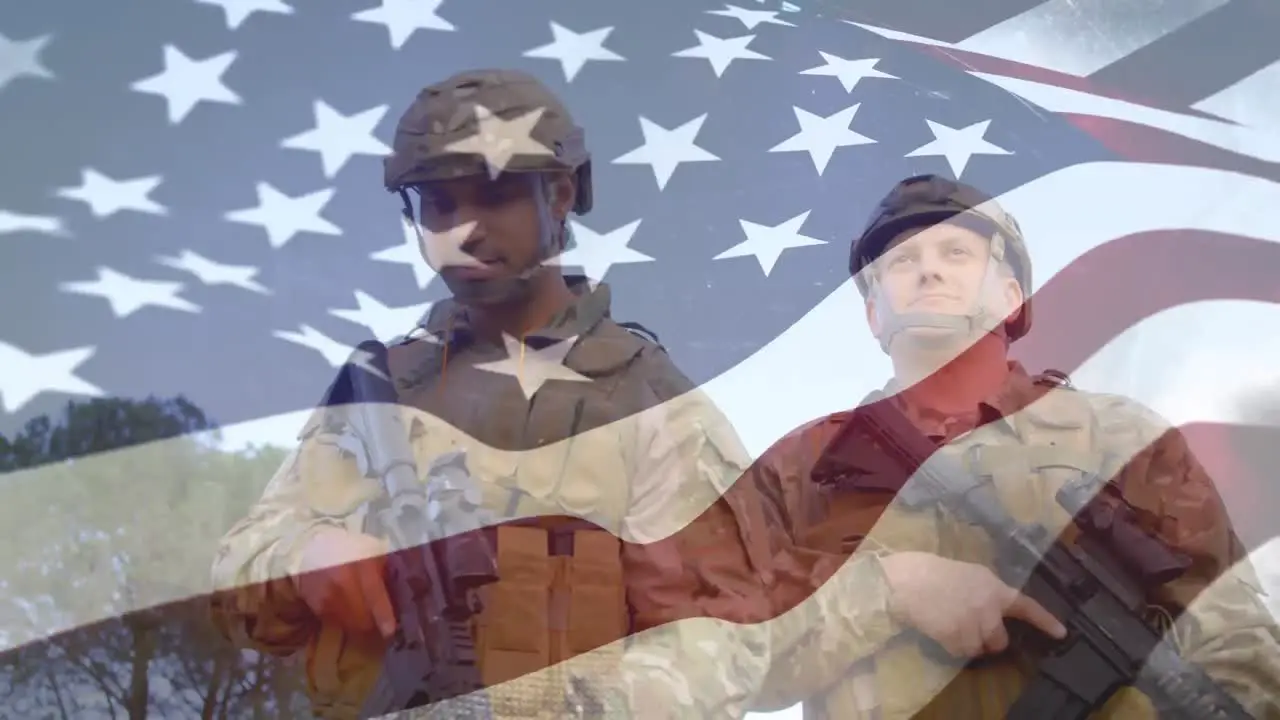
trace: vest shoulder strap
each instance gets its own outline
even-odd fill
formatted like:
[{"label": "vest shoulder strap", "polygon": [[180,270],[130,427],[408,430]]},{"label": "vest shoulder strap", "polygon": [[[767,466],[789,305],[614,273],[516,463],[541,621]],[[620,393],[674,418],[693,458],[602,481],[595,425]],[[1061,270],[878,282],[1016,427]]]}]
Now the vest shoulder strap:
[{"label": "vest shoulder strap", "polygon": [[631,321],[625,322],[617,322],[617,325],[636,337],[640,338],[656,346],[665,353],[666,349],[662,344],[657,334],[640,323]]},{"label": "vest shoulder strap", "polygon": [[1050,368],[1045,370],[1038,375],[1034,377],[1033,382],[1038,385],[1056,388],[1075,390],[1070,378],[1065,372]]}]

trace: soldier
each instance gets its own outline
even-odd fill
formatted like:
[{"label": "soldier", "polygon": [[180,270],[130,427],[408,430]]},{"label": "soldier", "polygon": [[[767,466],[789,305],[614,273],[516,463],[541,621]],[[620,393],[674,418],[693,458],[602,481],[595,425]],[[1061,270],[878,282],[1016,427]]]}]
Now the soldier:
[{"label": "soldier", "polygon": [[[746,453],[723,418],[675,367],[651,333],[611,320],[609,286],[566,275],[548,262],[566,248],[568,214],[592,209],[591,165],[583,134],[559,100],[534,78],[515,71],[479,70],[461,73],[422,90],[397,124],[392,154],[385,160],[385,186],[404,200],[406,219],[420,234],[425,259],[439,271],[454,298],[434,305],[421,328],[391,348],[389,361],[420,467],[453,450],[464,449],[470,472],[483,489],[483,504],[509,520],[493,529],[500,581],[484,589],[484,606],[473,627],[480,671],[495,717],[552,718],[590,707],[614,717],[739,717],[765,670],[768,642],[759,623],[772,611],[766,592],[769,560],[761,510],[748,492],[725,493],[747,468]],[[384,583],[385,544],[360,532],[363,509],[380,488],[361,476],[326,424],[322,407],[302,429],[301,442],[248,515],[226,534],[213,568],[216,622],[238,644],[283,657],[305,648],[309,692],[318,717],[351,718],[363,712],[395,624]],[[673,620],[718,617],[730,622]]]},{"label": "soldier", "polygon": [[[1194,559],[1190,572],[1149,595],[1149,613],[1169,625],[1183,655],[1199,665],[1257,718],[1280,718],[1280,644],[1274,622],[1259,599],[1260,590],[1211,480],[1192,456],[1182,436],[1154,413],[1131,399],[1075,390],[1059,372],[1034,377],[1008,357],[1008,346],[1030,329],[1031,263],[1018,224],[990,198],[967,186],[936,176],[917,176],[900,182],[879,205],[865,231],[852,245],[849,268],[865,301],[866,322],[893,364],[894,377],[883,390],[917,428],[972,471],[990,477],[1005,508],[1018,520],[1041,522],[1052,532],[1064,528],[1070,519],[1054,499],[1058,487],[1083,471],[1109,478],[1161,538]],[[1003,583],[993,572],[990,541],[982,530],[937,511],[910,511],[892,503],[895,487],[884,471],[851,476],[838,488],[814,480],[815,467],[831,461],[829,444],[853,411],[836,413],[799,428],[772,446],[753,466],[749,477],[779,499],[776,525],[801,547],[827,558],[812,562],[812,586],[822,588],[803,605],[818,614],[833,591],[821,585],[831,573],[864,583],[851,625],[862,633],[811,637],[810,650],[788,666],[777,665],[756,709],[776,709],[804,700],[809,719],[1002,718],[1030,678],[1020,639],[1044,643],[1064,636],[1061,623],[1032,599]],[[1149,700],[1133,688],[1122,688],[1097,716],[1127,719],[1153,716]],[[924,649],[930,639],[961,661],[951,664]],[[1006,629],[1005,618],[1026,623]]]}]

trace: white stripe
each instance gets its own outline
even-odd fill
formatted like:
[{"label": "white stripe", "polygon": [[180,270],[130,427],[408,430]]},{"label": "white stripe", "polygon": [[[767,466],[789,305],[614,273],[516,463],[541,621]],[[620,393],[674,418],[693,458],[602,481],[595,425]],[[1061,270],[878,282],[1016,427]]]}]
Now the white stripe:
[{"label": "white stripe", "polygon": [[1152,10],[1135,9],[1132,4],[1107,0],[1048,0],[1042,4],[987,28],[959,42],[952,43],[853,21],[846,22],[890,39],[981,54],[1082,77],[1087,76],[1119,60],[1225,4],[1228,0],[1190,0],[1157,3]]},{"label": "white stripe", "polygon": [[957,49],[993,56],[1079,76],[1087,76],[1119,60],[1225,4],[1227,0],[1181,0],[1177,2],[1144,3],[1138,8],[1131,3],[1112,0],[1050,0],[984,30],[956,44]]},{"label": "white stripe", "polygon": [[1280,117],[1280,61],[1276,61],[1228,87],[1196,103],[1192,107],[1198,110],[1215,114],[1254,128],[1272,131]]},{"label": "white stripe", "polygon": [[1128,121],[1164,130],[1226,150],[1271,162],[1280,162],[1280,134],[1221,121],[1184,115],[1052,85],[987,73],[971,72],[974,76],[996,85],[1048,111],[1059,113],[1071,113],[1096,116]]}]

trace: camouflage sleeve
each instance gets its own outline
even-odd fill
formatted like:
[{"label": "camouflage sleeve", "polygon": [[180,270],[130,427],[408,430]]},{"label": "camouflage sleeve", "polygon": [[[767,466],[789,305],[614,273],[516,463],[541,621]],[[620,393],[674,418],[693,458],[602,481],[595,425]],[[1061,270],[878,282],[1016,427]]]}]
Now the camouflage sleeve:
[{"label": "camouflage sleeve", "polygon": [[745,455],[727,424],[696,389],[635,416],[629,513],[624,524],[623,570],[634,627],[623,651],[617,677],[591,679],[626,706],[625,716],[648,718],[742,717],[766,672],[769,659],[767,621],[771,610],[766,588],[768,551],[758,499],[736,482],[746,468]]},{"label": "camouflage sleeve", "polygon": [[769,624],[772,664],[752,709],[763,713],[780,710],[819,694],[848,676],[902,629],[889,612],[889,590],[880,561],[891,550],[868,535],[869,529],[850,528],[850,556],[819,551],[798,546],[793,535],[792,508],[796,491],[785,484],[804,481],[786,470],[789,464],[785,444],[773,446],[752,467],[747,477],[769,501],[765,504],[772,533],[774,583],[771,590],[775,617]]},{"label": "camouflage sleeve", "polygon": [[1113,456],[1121,468],[1113,469],[1129,502],[1147,514],[1161,538],[1193,557],[1194,564],[1184,577],[1161,588],[1151,601],[1175,619],[1172,634],[1184,657],[1196,663],[1240,701],[1255,718],[1280,718],[1280,631],[1262,599],[1264,593],[1244,547],[1232,527],[1224,503],[1213,482],[1191,451],[1184,436],[1152,411],[1130,401],[1111,398],[1101,414],[1104,432],[1118,444]]},{"label": "camouflage sleeve", "polygon": [[268,483],[259,501],[221,538],[212,570],[213,593],[211,607],[214,624],[225,637],[240,646],[279,656],[290,655],[304,647],[318,628],[318,621],[298,596],[293,579],[298,573],[299,550],[311,532],[321,526],[338,524],[333,519],[314,515],[304,495],[302,477],[316,468],[342,468],[340,450],[321,435],[307,439],[290,455]]}]

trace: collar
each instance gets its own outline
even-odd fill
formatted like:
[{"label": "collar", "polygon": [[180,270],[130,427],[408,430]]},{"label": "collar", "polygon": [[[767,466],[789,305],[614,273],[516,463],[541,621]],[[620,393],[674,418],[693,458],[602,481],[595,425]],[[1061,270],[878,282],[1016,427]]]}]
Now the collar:
[{"label": "collar", "polygon": [[[565,275],[567,283],[576,298],[571,305],[551,319],[545,326],[527,334],[526,338],[542,338],[554,342],[588,334],[602,321],[610,317],[611,307],[611,292],[608,285],[602,282],[596,283],[581,275]],[[419,327],[448,345],[471,343],[474,339],[467,307],[450,297],[433,305]]]},{"label": "collar", "polygon": [[928,434],[951,439],[976,427],[998,421],[1010,422],[1009,418],[1019,412],[1033,411],[1034,403],[1048,391],[1045,386],[1036,384],[1035,380],[1018,361],[1007,361],[1008,373],[1004,383],[993,393],[982,399],[972,411],[956,416],[947,416],[909,405],[900,393],[903,388],[897,378],[891,378],[881,391],[920,427],[929,428]]}]

